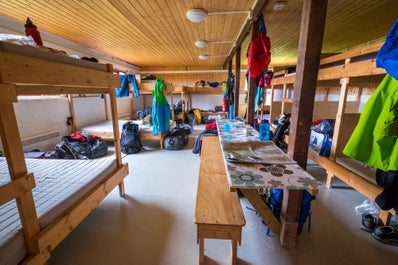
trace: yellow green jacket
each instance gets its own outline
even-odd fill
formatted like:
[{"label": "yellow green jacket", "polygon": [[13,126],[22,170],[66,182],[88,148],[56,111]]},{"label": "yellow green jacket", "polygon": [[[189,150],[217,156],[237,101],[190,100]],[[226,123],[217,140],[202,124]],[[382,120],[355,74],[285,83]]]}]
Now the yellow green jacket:
[{"label": "yellow green jacket", "polygon": [[345,147],[343,153],[348,156],[363,162],[369,165],[384,171],[394,170],[398,170],[398,144],[397,140],[398,136],[398,81],[388,74],[387,74],[367,102],[364,107],[357,125]]}]

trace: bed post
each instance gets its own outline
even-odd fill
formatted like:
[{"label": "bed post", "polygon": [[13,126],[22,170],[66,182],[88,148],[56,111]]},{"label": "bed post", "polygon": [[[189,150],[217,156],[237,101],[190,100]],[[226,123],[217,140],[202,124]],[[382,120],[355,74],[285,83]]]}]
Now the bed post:
[{"label": "bed post", "polygon": [[[1,78],[0,80],[0,136],[2,141],[4,153],[6,157],[9,172],[12,182],[23,179],[25,176],[29,182],[29,178],[34,178],[32,174],[28,174],[21,142],[15,113],[13,105],[17,100],[16,86],[14,85],[1,83]],[[32,243],[32,239],[40,230],[40,228],[33,197],[31,189],[22,193],[22,187],[17,187],[21,190],[16,190],[12,193],[17,195],[17,191],[19,192],[19,196],[15,197],[20,217],[28,253],[31,254],[37,251]]]},{"label": "bed post", "polygon": [[[118,167],[122,165],[123,164],[121,156],[120,137],[118,119],[118,117],[116,95],[115,89],[110,88],[110,101],[111,109],[112,121],[114,136],[114,143],[116,159]],[[118,184],[119,186],[119,192],[120,196],[124,196],[125,193],[124,188],[124,180],[123,180]]]},{"label": "bed post", "polygon": [[76,118],[74,108],[74,106],[72,94],[68,94],[68,98],[70,114],[71,115],[69,119],[68,117],[68,123],[71,127],[71,132],[76,132],[77,129],[76,124]]},{"label": "bed post", "polygon": [[[336,161],[336,157],[341,150],[338,150],[338,145],[341,134],[342,122],[343,116],[345,112],[347,96],[348,92],[349,84],[349,78],[341,78],[340,82],[341,86],[339,102],[336,117],[333,135],[332,145],[329,158],[334,161]],[[331,187],[333,183],[334,175],[328,172],[327,173],[327,182],[326,180],[327,187]],[[344,63],[348,63],[351,61],[347,59]]]}]

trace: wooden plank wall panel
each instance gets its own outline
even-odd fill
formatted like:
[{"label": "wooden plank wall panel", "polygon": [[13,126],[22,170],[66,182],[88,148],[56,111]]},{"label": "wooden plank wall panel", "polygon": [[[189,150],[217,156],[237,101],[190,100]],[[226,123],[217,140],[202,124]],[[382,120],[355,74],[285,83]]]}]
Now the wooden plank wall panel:
[{"label": "wooden plank wall panel", "polygon": [[[224,1],[202,0],[159,0],[155,1],[139,0],[25,0],[0,1],[0,15],[22,23],[20,31],[23,35],[23,27],[26,17],[30,17],[40,30],[72,41],[141,67],[162,67],[171,69],[183,67],[190,69],[196,67],[218,69],[223,68],[225,61],[233,47],[233,43],[208,45],[205,49],[196,48],[193,42],[204,39],[210,41],[233,41],[237,39],[248,14],[225,14],[209,15],[202,23],[193,23],[187,20],[186,13],[191,8],[205,8],[209,13],[229,11],[249,11],[255,4],[256,0],[234,0]],[[395,0],[351,0],[335,0],[329,1],[322,53],[332,54],[341,52],[353,47],[367,44],[384,38],[396,18],[398,7]],[[271,43],[271,66],[295,65],[297,60],[298,36],[302,5],[302,0],[289,0],[282,11],[273,10],[274,0],[267,5],[263,13]],[[242,44],[241,62],[243,67],[247,65],[246,52],[251,38],[246,38]],[[212,55],[205,62],[198,59],[200,54]]]},{"label": "wooden plank wall panel", "polygon": [[[176,86],[187,86],[191,87],[198,86],[202,86],[196,82],[203,80],[212,82],[216,81],[220,83],[219,86],[225,86],[220,82],[226,81],[227,77],[227,73],[209,73],[203,72],[205,73],[192,73],[170,74],[158,74],[155,76],[161,77],[165,82],[170,83]],[[240,73],[240,95],[245,93],[244,89],[245,85],[245,73]],[[208,86],[207,82],[205,86]]]}]

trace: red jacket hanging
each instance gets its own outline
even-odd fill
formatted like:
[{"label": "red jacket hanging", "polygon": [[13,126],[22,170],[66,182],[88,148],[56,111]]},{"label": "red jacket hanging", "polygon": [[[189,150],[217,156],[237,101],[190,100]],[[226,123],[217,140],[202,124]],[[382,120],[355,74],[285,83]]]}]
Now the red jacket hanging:
[{"label": "red jacket hanging", "polygon": [[270,53],[271,47],[270,40],[268,36],[260,31],[252,41],[250,44],[248,51],[248,61],[249,75],[252,77],[258,77],[268,66],[270,62],[271,58],[271,51]]}]

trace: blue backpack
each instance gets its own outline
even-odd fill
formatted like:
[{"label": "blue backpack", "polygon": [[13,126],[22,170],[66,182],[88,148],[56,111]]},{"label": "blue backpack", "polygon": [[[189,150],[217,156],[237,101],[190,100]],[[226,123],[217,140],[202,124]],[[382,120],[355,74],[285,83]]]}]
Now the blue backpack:
[{"label": "blue backpack", "polygon": [[[298,229],[297,234],[301,234],[304,225],[308,217],[308,232],[310,232],[311,220],[311,204],[312,200],[315,200],[316,196],[310,194],[308,191],[304,190],[299,219],[298,223]],[[282,204],[283,196],[283,189],[272,189],[269,196],[269,200],[268,203],[271,210],[277,219],[280,221],[281,208]],[[267,234],[269,234],[269,230],[268,228]]]}]

